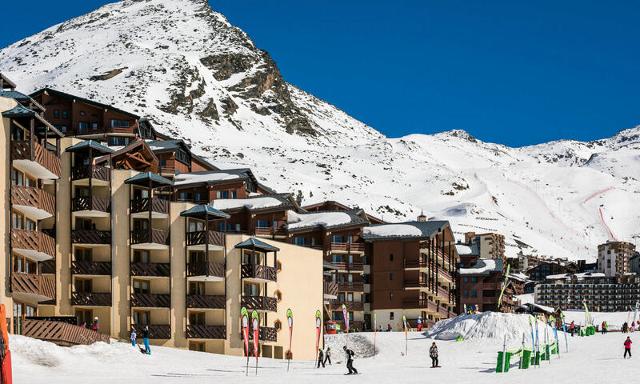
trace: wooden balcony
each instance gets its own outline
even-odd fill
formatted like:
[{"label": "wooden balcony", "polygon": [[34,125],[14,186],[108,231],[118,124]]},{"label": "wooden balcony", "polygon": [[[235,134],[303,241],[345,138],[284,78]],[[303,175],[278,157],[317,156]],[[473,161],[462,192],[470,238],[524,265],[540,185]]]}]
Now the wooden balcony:
[{"label": "wooden balcony", "polygon": [[187,264],[187,277],[191,280],[196,281],[200,280],[205,281],[209,280],[212,281],[220,281],[224,280],[225,276],[225,266],[223,263],[213,262],[193,262]]},{"label": "wooden balcony", "polygon": [[440,281],[449,282],[453,282],[453,279],[451,274],[447,271],[440,269],[437,271],[438,277],[438,278]]},{"label": "wooden balcony", "polygon": [[255,236],[268,237],[273,237],[286,236],[287,234],[286,229],[283,227],[255,227]]},{"label": "wooden balcony", "polygon": [[[259,339],[260,341],[271,342],[277,342],[277,331],[275,328],[271,327],[260,327],[259,330]],[[253,341],[253,331],[251,328],[249,331],[249,339]]]},{"label": "wooden balcony", "polygon": [[111,262],[103,262],[81,261],[71,261],[71,273],[77,275],[89,275],[110,276],[112,273],[112,266]]},{"label": "wooden balcony", "polygon": [[448,300],[449,296],[449,290],[438,286],[437,288],[436,295],[441,298],[446,299]]},{"label": "wooden balcony", "polygon": [[424,280],[405,280],[404,283],[404,288],[407,289],[411,289],[428,288],[428,282]]},{"label": "wooden balcony", "polygon": [[[167,231],[156,229],[149,230],[135,230],[131,231],[131,242],[132,246],[144,244],[151,248],[161,247],[165,247],[169,245],[170,240],[169,231]],[[146,246],[138,246],[137,248],[143,248]]]},{"label": "wooden balcony", "polygon": [[243,264],[241,267],[241,278],[246,279],[277,282],[277,270],[276,268],[263,265],[247,264]]},{"label": "wooden balcony", "polygon": [[54,259],[52,259],[40,263],[40,268],[41,274],[55,274],[56,272],[56,263]]},{"label": "wooden balcony", "polygon": [[93,211],[103,213],[110,213],[111,203],[110,199],[106,199],[97,197],[76,197],[72,199],[72,212],[85,211]]},{"label": "wooden balcony", "polygon": [[109,182],[111,178],[110,168],[102,166],[95,166],[90,165],[86,166],[76,166],[72,167],[71,180],[73,181],[92,178],[100,181]]},{"label": "wooden balcony", "polygon": [[11,229],[11,244],[12,250],[19,254],[29,258],[35,261],[44,261],[54,259],[56,254],[56,248],[55,239],[41,231],[35,231],[19,229]]},{"label": "wooden balcony", "polygon": [[353,263],[345,262],[333,262],[332,260],[331,265],[338,270],[345,271],[363,271],[363,264],[358,262],[351,262]]},{"label": "wooden balcony", "polygon": [[364,287],[364,286],[363,282],[340,282],[342,283],[338,283],[338,287],[339,291],[363,291]]},{"label": "wooden balcony", "polygon": [[111,245],[111,231],[88,230],[82,229],[77,230],[72,230],[71,237],[72,243],[77,244],[102,244]]},{"label": "wooden balcony", "polygon": [[168,200],[156,197],[151,198],[131,199],[131,213],[149,212],[165,214],[168,214],[169,210],[169,204],[170,204]]},{"label": "wooden balcony", "polygon": [[225,296],[221,295],[193,295],[187,295],[186,299],[187,303],[187,308],[198,309],[226,309],[226,301]]},{"label": "wooden balcony", "polygon": [[330,303],[330,308],[336,310],[341,308],[343,304],[346,306],[348,311],[363,311],[364,309],[364,303],[362,302],[351,301],[341,300],[335,299],[337,300],[331,300]]},{"label": "wooden balcony", "polygon": [[72,292],[71,299],[71,304],[77,306],[104,306],[108,307],[112,306],[112,293],[79,292]]},{"label": "wooden balcony", "polygon": [[208,244],[223,247],[225,244],[225,234],[221,232],[209,230],[207,235],[207,231],[186,232],[186,240],[187,246],[204,245],[208,240]]},{"label": "wooden balcony", "polygon": [[131,307],[150,308],[169,308],[171,304],[171,298],[170,294],[160,294],[138,293],[131,293]]},{"label": "wooden balcony", "polygon": [[448,318],[455,315],[454,313],[450,312],[446,309],[441,307],[438,307],[438,315],[439,315],[444,318]]},{"label": "wooden balcony", "polygon": [[335,242],[331,242],[330,247],[331,251],[337,252],[352,253],[364,253],[365,249],[364,243],[349,243]]},{"label": "wooden balcony", "polygon": [[186,325],[186,337],[196,339],[226,339],[226,326],[198,325]]},{"label": "wooden balcony", "polygon": [[324,281],[323,284],[323,292],[325,296],[337,296],[339,290],[339,286],[337,282]]},{"label": "wooden balcony", "polygon": [[275,298],[262,296],[242,296],[241,305],[243,307],[245,307],[249,310],[267,311],[276,312],[277,310],[277,301]]},{"label": "wooden balcony", "polygon": [[12,185],[11,188],[11,202],[13,208],[37,220],[41,220],[53,216],[55,213],[55,196],[47,192],[40,188]]},{"label": "wooden balcony", "polygon": [[11,158],[15,167],[40,179],[58,179],[61,174],[61,162],[59,156],[54,152],[44,148],[41,144],[32,140],[25,141],[11,141]]},{"label": "wooden balcony", "polygon": [[170,263],[151,263],[135,262],[130,264],[130,271],[131,276],[142,277],[140,276],[151,277],[170,277]]},{"label": "wooden balcony", "polygon": [[[149,338],[157,340],[160,339],[171,339],[171,325],[147,325],[149,330]],[[141,337],[145,325],[135,324],[133,325],[137,331],[138,337]]]},{"label": "wooden balcony", "polygon": [[52,321],[27,319],[23,321],[21,333],[24,336],[38,339],[54,343],[61,346],[88,345],[98,342],[110,343],[110,339],[108,335],[101,334],[92,330],[80,326],[58,321]]},{"label": "wooden balcony", "polygon": [[405,259],[404,262],[404,268],[407,269],[420,269],[427,268],[428,264],[426,258],[421,258],[417,259],[409,260]]},{"label": "wooden balcony", "polygon": [[411,309],[415,308],[420,309],[425,309],[430,312],[437,313],[438,307],[435,303],[427,299],[414,298],[416,299],[407,299],[403,300],[403,307],[407,309]]},{"label": "wooden balcony", "polygon": [[47,276],[14,272],[11,277],[11,290],[15,297],[19,297],[21,296],[31,301],[36,301],[40,302],[44,301],[55,300],[55,279],[51,276]]}]

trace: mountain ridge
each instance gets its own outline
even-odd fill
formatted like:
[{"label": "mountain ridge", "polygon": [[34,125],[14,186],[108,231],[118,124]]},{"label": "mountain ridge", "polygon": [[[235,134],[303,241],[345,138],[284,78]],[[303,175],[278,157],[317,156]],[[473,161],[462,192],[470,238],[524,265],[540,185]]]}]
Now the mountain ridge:
[{"label": "mountain ridge", "polygon": [[596,245],[608,239],[600,211],[603,203],[608,223],[620,239],[634,241],[640,237],[640,214],[627,208],[640,204],[640,127],[630,128],[608,138],[587,142],[560,140],[517,148],[482,141],[460,129],[430,135],[413,134],[391,139],[326,102],[286,82],[272,58],[254,44],[246,33],[230,24],[224,16],[212,10],[206,0],[127,0],[106,5],[95,11],[54,26],[0,50],[0,68],[27,93],[46,86],[93,99],[148,117],[160,132],[185,139],[195,152],[222,167],[252,167],[263,182],[280,191],[302,195],[305,204],[329,198],[358,206],[391,221],[412,219],[424,209],[431,217],[451,220],[459,235],[466,230],[503,232],[507,238],[507,252],[511,257],[520,252],[574,258],[594,258]]}]

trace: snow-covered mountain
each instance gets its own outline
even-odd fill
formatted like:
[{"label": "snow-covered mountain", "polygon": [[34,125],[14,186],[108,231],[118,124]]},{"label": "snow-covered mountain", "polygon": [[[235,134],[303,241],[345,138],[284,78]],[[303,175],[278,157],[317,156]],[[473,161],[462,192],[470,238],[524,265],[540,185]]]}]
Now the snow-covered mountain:
[{"label": "snow-covered mountain", "polygon": [[507,253],[513,257],[517,252],[574,258],[595,258],[597,244],[611,238],[636,242],[640,235],[640,127],[622,131],[614,137],[593,142],[559,141],[516,149],[477,140],[462,130],[430,135],[413,135],[390,139],[325,102],[285,82],[271,56],[256,47],[247,35],[210,8],[206,0],[127,0],[107,5],[86,15],[52,27],[0,50],[0,70],[17,82],[25,93],[47,86],[110,104],[150,118],[159,131],[190,141],[194,151],[222,167],[252,167],[263,181],[279,191],[303,195],[304,203],[331,199],[362,207],[387,220],[396,221],[415,217],[423,210],[431,217],[451,219],[456,233],[498,231],[507,235]]}]

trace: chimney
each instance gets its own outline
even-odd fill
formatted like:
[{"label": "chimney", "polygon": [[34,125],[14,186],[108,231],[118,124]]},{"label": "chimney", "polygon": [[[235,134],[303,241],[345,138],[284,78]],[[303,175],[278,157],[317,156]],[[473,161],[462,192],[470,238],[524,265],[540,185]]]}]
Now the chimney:
[{"label": "chimney", "polygon": [[476,236],[475,232],[468,232],[466,233],[465,234],[465,242],[468,244],[470,244]]},{"label": "chimney", "polygon": [[421,211],[421,214],[417,217],[417,221],[420,222],[425,222],[427,221],[427,217],[425,216],[423,211]]}]

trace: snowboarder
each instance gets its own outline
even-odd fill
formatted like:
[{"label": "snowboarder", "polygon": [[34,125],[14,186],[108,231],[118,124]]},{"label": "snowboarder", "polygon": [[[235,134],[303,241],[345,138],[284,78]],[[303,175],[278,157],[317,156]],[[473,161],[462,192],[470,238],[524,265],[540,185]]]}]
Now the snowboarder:
[{"label": "snowboarder", "polygon": [[317,368],[320,368],[321,364],[323,368],[325,367],[324,360],[324,356],[322,348],[319,348],[318,351]]},{"label": "snowboarder", "polygon": [[133,347],[136,347],[137,343],[136,344],[137,338],[136,330],[133,326],[130,333],[130,340]]},{"label": "snowboarder", "polygon": [[575,331],[575,324],[573,320],[570,324],[569,329],[571,335],[573,338]]},{"label": "snowboarder", "polygon": [[351,349],[348,349],[346,345],[342,347],[345,352],[347,357],[347,364],[346,364],[348,371],[347,375],[356,374],[358,374],[358,370],[353,367],[353,358],[355,354]]},{"label": "snowboarder", "polygon": [[429,350],[430,357],[432,361],[432,367],[430,368],[435,368],[439,366],[438,363],[438,350],[437,346],[435,342],[433,342],[432,345]]},{"label": "snowboarder", "polygon": [[330,347],[327,347],[325,352],[324,354],[325,358],[324,359],[323,366],[328,362],[329,365],[332,365],[330,356],[331,352]]},{"label": "snowboarder", "polygon": [[626,359],[627,353],[629,356],[630,359],[631,357],[631,348],[632,342],[629,336],[628,335],[624,343],[625,350],[623,358]]},{"label": "snowboarder", "polygon": [[149,341],[149,329],[147,325],[145,325],[142,332],[144,346],[145,348],[145,353],[149,355],[151,354],[151,351]]}]

